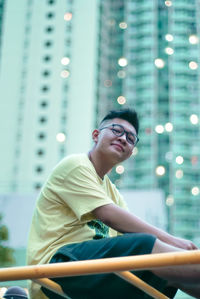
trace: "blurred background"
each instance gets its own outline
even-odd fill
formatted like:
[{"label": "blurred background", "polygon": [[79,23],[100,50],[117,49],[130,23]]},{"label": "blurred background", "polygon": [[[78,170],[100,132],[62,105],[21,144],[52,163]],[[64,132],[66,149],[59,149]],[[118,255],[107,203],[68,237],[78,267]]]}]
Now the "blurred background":
[{"label": "blurred background", "polygon": [[[27,0],[14,1],[10,0],[0,0],[0,142],[1,146],[0,165],[0,260],[1,266],[14,265],[25,265],[25,254],[27,238],[33,210],[38,193],[53,167],[65,156],[72,153],[87,152],[92,145],[91,132],[109,110],[130,107],[138,112],[140,120],[139,143],[128,161],[116,167],[110,175],[113,181],[127,200],[130,210],[150,222],[178,236],[191,239],[200,247],[200,71],[199,67],[200,53],[200,0],[176,0],[172,1],[156,0]],[[12,285],[26,286],[26,281],[0,283],[0,299],[6,287]],[[190,297],[178,292],[176,298],[186,299]]]}]

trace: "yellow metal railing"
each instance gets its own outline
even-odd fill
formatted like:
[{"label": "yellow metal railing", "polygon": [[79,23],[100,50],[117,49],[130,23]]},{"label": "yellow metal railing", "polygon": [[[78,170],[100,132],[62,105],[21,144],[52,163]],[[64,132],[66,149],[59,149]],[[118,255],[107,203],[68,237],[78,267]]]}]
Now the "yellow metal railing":
[{"label": "yellow metal railing", "polygon": [[164,267],[180,265],[200,264],[200,250],[193,250],[191,251],[177,252],[154,254],[149,254],[145,255],[124,257],[110,258],[91,260],[70,262],[51,264],[29,266],[5,268],[0,269],[0,281],[9,281],[16,280],[31,279],[35,282],[57,293],[65,298],[70,298],[65,294],[64,294],[60,286],[56,283],[48,278],[82,275],[106,273],[114,273],[145,292],[146,293],[157,299],[167,299],[167,297],[141,280],[129,271],[132,270],[151,270],[160,267]]}]

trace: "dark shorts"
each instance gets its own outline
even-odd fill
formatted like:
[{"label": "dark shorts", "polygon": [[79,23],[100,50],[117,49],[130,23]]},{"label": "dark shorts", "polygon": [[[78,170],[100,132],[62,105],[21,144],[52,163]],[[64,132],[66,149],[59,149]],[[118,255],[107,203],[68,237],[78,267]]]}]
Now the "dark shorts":
[{"label": "dark shorts", "polygon": [[[116,237],[97,240],[93,240],[80,243],[72,244],[61,247],[51,259],[50,263],[56,263],[63,262],[84,260],[126,256],[147,254],[151,253],[156,238],[152,235],[135,233],[130,233]],[[57,282],[62,288],[65,293],[73,299],[112,299],[110,298],[119,299],[143,299],[145,298],[152,299],[152,297],[120,278],[114,274],[103,274],[71,277],[57,278],[52,279]],[[170,298],[174,297],[176,293],[176,289],[174,288],[167,287],[167,282],[149,271],[131,271],[152,286],[159,290]],[[43,292],[51,299],[62,299],[62,297],[42,287]]]}]

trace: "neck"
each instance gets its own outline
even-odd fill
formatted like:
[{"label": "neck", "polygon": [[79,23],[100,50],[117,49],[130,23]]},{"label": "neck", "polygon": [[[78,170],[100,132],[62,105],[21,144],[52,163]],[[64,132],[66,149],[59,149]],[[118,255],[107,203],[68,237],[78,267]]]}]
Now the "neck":
[{"label": "neck", "polygon": [[102,180],[106,174],[111,170],[114,165],[112,165],[112,163],[99,153],[95,151],[92,149],[88,154],[88,156],[94,167],[97,173]]}]

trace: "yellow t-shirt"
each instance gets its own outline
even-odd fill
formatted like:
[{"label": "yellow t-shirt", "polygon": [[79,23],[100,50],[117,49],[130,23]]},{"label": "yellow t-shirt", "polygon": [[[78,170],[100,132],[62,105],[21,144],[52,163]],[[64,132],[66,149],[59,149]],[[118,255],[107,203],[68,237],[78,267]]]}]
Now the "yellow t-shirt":
[{"label": "yellow t-shirt", "polygon": [[[70,155],[62,160],[55,168],[42,189],[36,204],[29,236],[27,252],[27,264],[31,265],[48,263],[51,258],[59,248],[67,244],[80,242],[95,239],[117,236],[118,232],[108,227],[94,217],[91,212],[96,208],[104,205],[114,203],[123,208],[127,208],[124,202],[116,187],[111,182],[107,176],[102,180],[97,174],[93,165],[86,154]],[[30,298],[35,299],[40,299],[47,298],[40,290],[40,286],[36,284],[32,283],[30,289]]]}]

